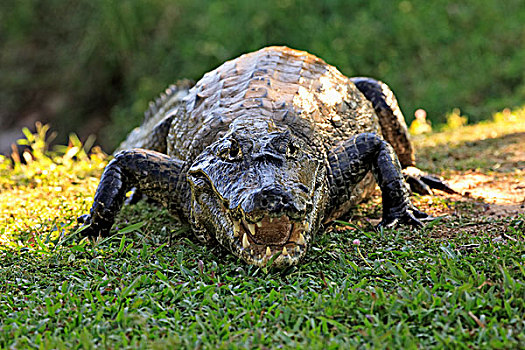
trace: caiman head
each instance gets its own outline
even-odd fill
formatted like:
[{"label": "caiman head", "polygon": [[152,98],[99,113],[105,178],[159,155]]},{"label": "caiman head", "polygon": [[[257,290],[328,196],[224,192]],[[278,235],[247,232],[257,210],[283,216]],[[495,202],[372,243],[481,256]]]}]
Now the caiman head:
[{"label": "caiman head", "polygon": [[324,164],[315,155],[305,142],[295,137],[287,127],[277,127],[271,120],[243,120],[233,122],[227,134],[209,146],[198,156],[189,170],[188,177],[192,193],[192,225],[196,233],[213,237],[224,247],[248,263],[264,267],[271,258],[275,267],[284,267],[296,264],[306,253],[318,229],[327,199],[327,195]]}]

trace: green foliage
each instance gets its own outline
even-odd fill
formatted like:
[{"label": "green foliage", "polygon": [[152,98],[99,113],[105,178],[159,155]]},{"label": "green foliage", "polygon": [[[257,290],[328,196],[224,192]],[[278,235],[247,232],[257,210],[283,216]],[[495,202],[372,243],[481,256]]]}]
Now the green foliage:
[{"label": "green foliage", "polygon": [[237,0],[136,0],[114,1],[106,0],[66,2],[60,0],[2,1],[0,14],[1,40],[0,66],[5,80],[0,98],[7,113],[27,112],[35,103],[47,106],[48,112],[61,114],[63,118],[53,127],[62,130],[80,129],[83,118],[111,115],[112,122],[101,141],[108,148],[114,147],[134,125],[139,124],[146,104],[170,83],[181,78],[199,79],[205,72],[242,53],[272,44],[283,45],[312,52],[351,76],[368,75],[388,82],[396,92],[409,122],[416,108],[424,108],[434,126],[446,122],[445,114],[458,107],[474,122],[497,110],[522,104],[525,97],[525,32],[525,7],[522,0],[469,0],[465,1],[375,0],[327,1],[271,0],[260,2]]},{"label": "green foliage", "polygon": [[[22,157],[27,163],[0,157],[0,348],[154,348],[329,348],[523,348],[525,344],[525,216],[486,218],[474,205],[457,203],[445,198],[433,206],[453,207],[460,214],[432,223],[419,231],[408,229],[374,231],[366,220],[378,216],[377,204],[362,205],[351,223],[339,222],[340,227],[330,230],[320,237],[302,265],[281,271],[266,270],[247,265],[216,247],[206,247],[192,239],[187,228],[180,226],[164,209],[144,203],[125,207],[111,237],[95,241],[80,237],[74,219],[88,210],[106,158],[98,151],[88,152],[73,135],[69,145],[50,152],[46,142],[47,126],[38,126],[35,134],[27,133],[24,141],[33,151]],[[480,127],[475,131],[498,130],[508,134],[516,131],[517,120],[510,124],[507,118],[518,117],[511,111],[497,117],[498,121]],[[474,234],[467,229],[480,221],[482,225]],[[463,135],[472,135],[470,127],[456,130]],[[433,135],[427,135],[428,142],[441,142]],[[448,236],[439,235],[444,229],[453,233]]]}]

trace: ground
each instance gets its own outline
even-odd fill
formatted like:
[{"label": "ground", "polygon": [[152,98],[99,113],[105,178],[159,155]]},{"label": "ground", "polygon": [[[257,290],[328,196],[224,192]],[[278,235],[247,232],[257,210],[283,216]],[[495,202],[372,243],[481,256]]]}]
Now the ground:
[{"label": "ground", "polygon": [[419,165],[424,171],[441,176],[460,194],[452,195],[437,192],[432,196],[412,196],[415,205],[439,219],[420,230],[405,227],[377,232],[374,227],[381,215],[379,192],[342,221],[330,226],[313,247],[302,265],[281,271],[245,265],[219,248],[202,246],[164,210],[146,203],[125,207],[117,222],[114,236],[94,242],[81,238],[76,230],[76,217],[89,211],[100,175],[109,157],[96,150],[88,157],[79,141],[73,135],[68,146],[49,153],[45,141],[46,127],[39,126],[36,136],[26,131],[26,141],[34,152],[14,156],[15,163],[0,158],[0,324],[0,348],[238,348],[372,348],[418,348],[422,347],[471,348],[525,348],[525,243],[524,190],[525,108],[495,114],[494,120],[414,137]]},{"label": "ground", "polygon": [[[499,114],[504,119],[499,123],[473,125],[415,140],[416,147],[419,151],[420,164],[431,173],[436,172],[443,175],[452,188],[459,192],[459,196],[436,192],[435,197],[425,199],[430,206],[433,201],[440,200],[458,203],[453,207],[443,207],[434,214],[439,215],[462,215],[472,218],[468,228],[471,232],[487,230],[486,226],[505,217],[515,217],[525,212],[525,122],[521,114]],[[501,232],[507,231],[505,227],[501,227]]]},{"label": "ground", "polygon": [[447,133],[437,134],[432,137],[415,139],[416,146],[420,151],[419,157],[421,162],[430,172],[437,171],[445,174],[450,185],[461,194],[463,198],[451,197],[459,200],[472,199],[484,202],[486,214],[491,216],[506,215],[513,215],[524,212],[525,198],[525,129],[524,122],[516,116],[509,115],[506,129],[502,124],[482,124],[465,128]]}]

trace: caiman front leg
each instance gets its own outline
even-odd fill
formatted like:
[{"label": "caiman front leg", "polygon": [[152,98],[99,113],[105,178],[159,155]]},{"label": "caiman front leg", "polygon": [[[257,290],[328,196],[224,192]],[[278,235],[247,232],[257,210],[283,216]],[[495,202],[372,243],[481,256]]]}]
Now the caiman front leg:
[{"label": "caiman front leg", "polygon": [[179,160],[158,152],[141,149],[133,149],[119,152],[111,162],[106,166],[95,194],[94,201],[89,214],[80,217],[79,221],[86,225],[91,224],[81,233],[91,236],[107,236],[124,201],[126,194],[130,189],[135,188],[152,199],[166,206],[170,211],[178,214],[184,212],[184,196],[187,183],[183,171],[185,163]]},{"label": "caiman front leg", "polygon": [[410,201],[409,192],[402,173],[399,161],[391,145],[373,133],[363,133],[353,137],[334,149],[329,155],[329,179],[332,191],[331,195],[333,208],[343,204],[339,202],[348,198],[353,189],[364,177],[371,170],[382,192],[383,214],[380,226],[389,227],[402,223],[418,227],[422,227],[421,219],[431,219],[429,215],[416,209]]},{"label": "caiman front leg", "polygon": [[425,195],[432,195],[432,189],[440,190],[449,193],[458,193],[440,179],[427,174],[415,167],[415,159],[413,147],[409,139],[409,135],[403,114],[400,109],[396,98],[390,88],[384,83],[371,78],[363,77],[358,77],[350,79],[371,103],[378,117],[384,139],[393,147],[398,157],[402,167],[404,176],[412,191]]}]

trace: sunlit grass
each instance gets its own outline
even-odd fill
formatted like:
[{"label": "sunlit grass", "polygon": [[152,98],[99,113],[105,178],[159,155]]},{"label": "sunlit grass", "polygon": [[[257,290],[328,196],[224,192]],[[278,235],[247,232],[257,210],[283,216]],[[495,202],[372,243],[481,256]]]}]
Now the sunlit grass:
[{"label": "sunlit grass", "polygon": [[493,115],[491,120],[472,125],[466,125],[456,128],[449,126],[442,131],[424,135],[416,135],[412,137],[416,150],[416,155],[419,166],[428,171],[434,173],[449,172],[453,170],[459,170],[463,171],[480,169],[485,172],[490,172],[496,170],[510,172],[519,171],[523,172],[525,167],[525,152],[523,148],[525,136],[525,107],[514,110],[506,109]]},{"label": "sunlit grass", "polygon": [[12,155],[13,160],[0,155],[0,243],[5,247],[31,248],[35,246],[34,235],[54,239],[70,230],[79,214],[87,211],[92,203],[92,198],[105,164],[105,155],[95,148],[91,154],[87,155],[82,145],[76,136],[72,135],[68,146],[59,147],[54,151],[47,150],[46,134],[48,130],[47,126],[37,125],[37,131],[34,135],[24,128],[25,138],[18,143],[31,147],[20,155],[16,152]]},{"label": "sunlit grass", "polygon": [[[525,233],[525,218],[522,213],[498,218],[485,216],[477,201],[460,201],[446,197],[413,197],[415,202],[433,214],[447,213],[450,217],[435,222],[418,231],[406,228],[376,232],[369,223],[380,216],[380,207],[376,200],[365,203],[344,223],[331,227],[317,242],[302,265],[281,271],[269,271],[246,265],[217,247],[202,246],[164,210],[146,203],[125,207],[114,229],[115,236],[94,243],[75,234],[76,217],[87,212],[107,157],[96,149],[87,154],[77,138],[72,135],[69,145],[53,151],[47,150],[46,127],[39,126],[35,136],[26,131],[26,143],[33,151],[0,160],[0,348],[281,348],[411,348],[426,347],[449,348],[519,348],[525,346]],[[438,162],[457,149],[462,153],[482,152],[487,147],[495,151],[497,144],[478,141],[475,137],[498,140],[522,131],[523,110],[518,110],[519,120],[498,119],[482,124],[427,135],[416,140],[423,168],[439,170]],[[447,162],[453,169],[463,168],[463,158]],[[506,158],[501,167],[513,164],[511,158]],[[493,164],[481,171],[493,171]]]},{"label": "sunlit grass", "polygon": [[444,131],[434,133],[429,135],[417,136],[413,137],[416,149],[438,146],[444,146],[453,147],[465,142],[484,140],[490,138],[495,138],[514,133],[521,133],[525,132],[525,106],[514,110],[506,109],[500,112],[494,114],[492,119],[472,125],[465,125],[460,121],[455,121],[461,117],[457,111],[455,116],[449,117],[452,121],[444,126]]}]

